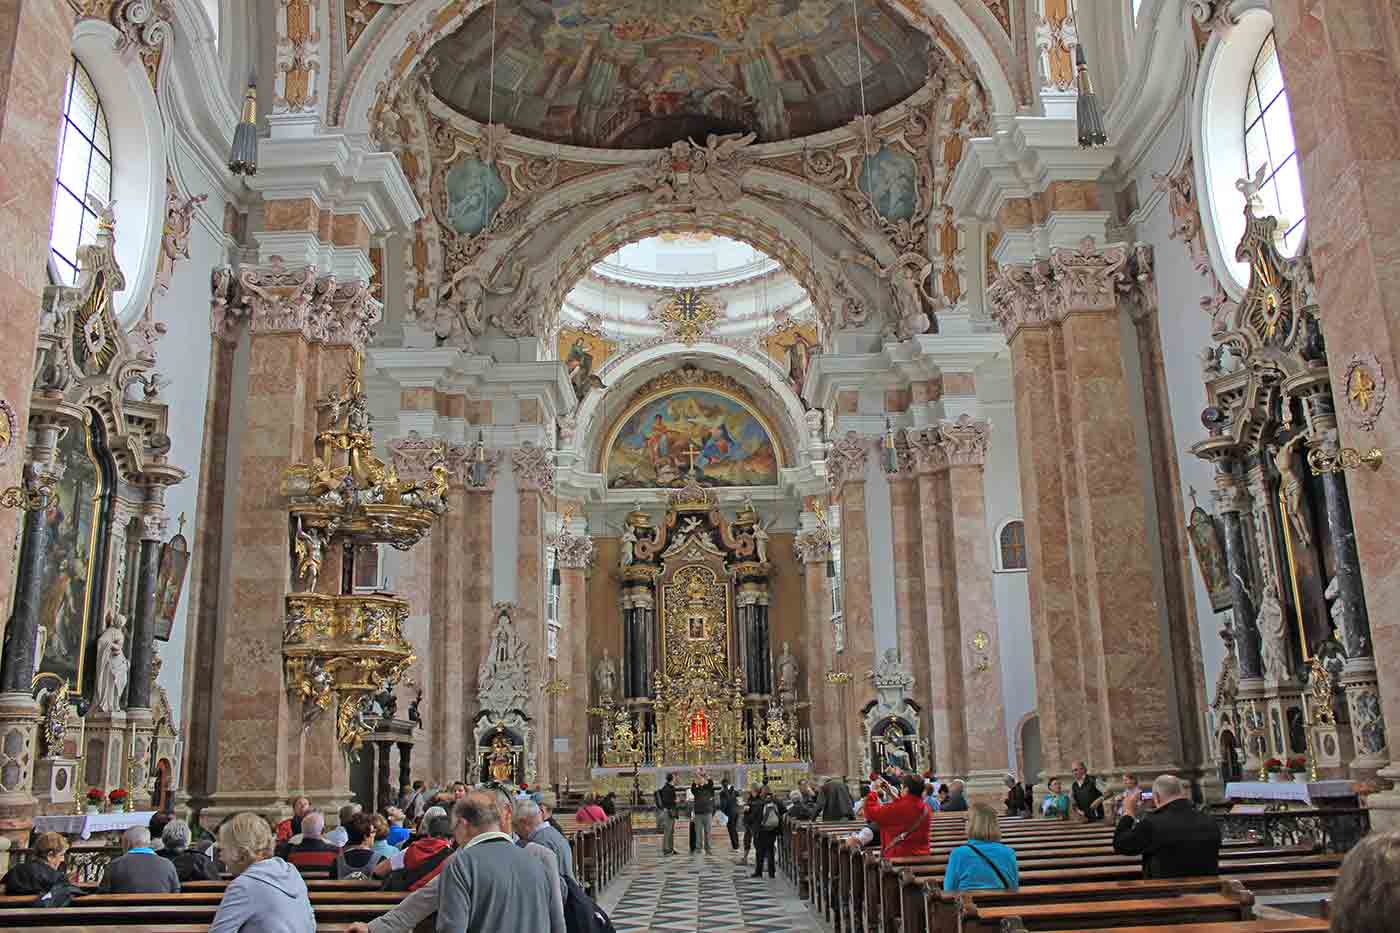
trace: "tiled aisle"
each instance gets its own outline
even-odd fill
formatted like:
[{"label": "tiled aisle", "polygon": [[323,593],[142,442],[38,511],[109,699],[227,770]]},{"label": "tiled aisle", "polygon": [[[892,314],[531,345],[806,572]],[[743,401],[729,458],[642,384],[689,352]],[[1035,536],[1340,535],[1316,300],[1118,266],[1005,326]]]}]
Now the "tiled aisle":
[{"label": "tiled aisle", "polygon": [[666,933],[688,931],[707,933],[813,933],[821,929],[780,871],[777,879],[752,879],[753,853],[746,864],[739,865],[724,833],[718,831],[712,841],[713,855],[691,855],[685,850],[687,824],[677,824],[678,855],[661,857],[659,836],[651,835],[637,837],[637,858],[605,892],[600,901],[620,933]]}]

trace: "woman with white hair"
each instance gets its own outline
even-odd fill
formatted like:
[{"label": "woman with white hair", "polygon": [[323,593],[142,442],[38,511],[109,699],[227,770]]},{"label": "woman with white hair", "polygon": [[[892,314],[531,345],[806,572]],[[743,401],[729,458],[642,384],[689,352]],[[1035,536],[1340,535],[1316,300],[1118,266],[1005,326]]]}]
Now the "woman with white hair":
[{"label": "woman with white hair", "polygon": [[274,856],[274,838],[272,830],[264,819],[255,813],[243,812],[232,817],[221,826],[219,832],[219,849],[222,861],[236,877],[228,884],[208,933],[315,933],[316,922],[307,887],[298,870],[283,859]]}]

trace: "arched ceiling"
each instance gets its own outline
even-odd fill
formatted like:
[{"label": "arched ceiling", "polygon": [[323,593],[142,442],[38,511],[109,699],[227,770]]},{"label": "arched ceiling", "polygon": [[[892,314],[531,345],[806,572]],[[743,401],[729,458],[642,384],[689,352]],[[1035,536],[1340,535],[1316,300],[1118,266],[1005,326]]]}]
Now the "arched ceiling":
[{"label": "arched ceiling", "polygon": [[634,149],[659,148],[690,137],[702,141],[707,133],[753,132],[764,142],[805,136],[843,126],[862,112],[877,114],[922,88],[927,76],[929,37],[875,0],[856,0],[865,77],[862,97],[851,3],[840,0],[729,0],[720,4],[697,4],[660,0],[517,0],[495,9],[494,88],[492,92],[492,9],[482,8],[433,47],[432,90],[448,105],[476,121],[502,123],[526,137],[588,147]]}]

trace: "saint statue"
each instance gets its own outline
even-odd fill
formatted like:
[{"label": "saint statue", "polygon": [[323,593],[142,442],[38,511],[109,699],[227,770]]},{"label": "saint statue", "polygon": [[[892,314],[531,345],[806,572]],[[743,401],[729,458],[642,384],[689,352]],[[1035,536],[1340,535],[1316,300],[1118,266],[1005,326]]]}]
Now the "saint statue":
[{"label": "saint statue", "polygon": [[631,565],[635,559],[635,546],[638,540],[635,528],[629,523],[624,523],[621,539],[620,567],[625,568]]},{"label": "saint statue", "polygon": [[1286,519],[1301,546],[1311,547],[1311,539],[1306,518],[1303,512],[1303,479],[1294,456],[1295,449],[1304,439],[1304,434],[1300,432],[1282,446],[1274,449],[1274,464],[1280,475],[1280,490]]},{"label": "saint statue", "polygon": [[1288,680],[1292,674],[1289,659],[1285,615],[1275,591],[1275,584],[1270,580],[1264,588],[1256,621],[1262,641],[1262,658],[1266,677],[1277,683]]},{"label": "saint statue", "polygon": [[512,781],[514,770],[514,754],[509,742],[504,733],[499,732],[493,737],[488,760],[488,772],[492,780],[501,783],[508,783]]},{"label": "saint statue", "polygon": [[595,671],[595,680],[598,692],[598,696],[601,701],[612,701],[615,696],[617,670],[615,661],[611,658],[609,649],[605,648],[604,654]]},{"label": "saint statue", "polygon": [[126,619],[121,613],[110,615],[108,626],[97,640],[96,651],[97,660],[94,705],[97,711],[109,714],[121,711],[121,697],[127,686],[129,673],[129,663],[124,653],[125,625]]},{"label": "saint statue", "polygon": [[753,534],[757,559],[761,563],[768,563],[768,544],[770,537],[763,523],[755,523]]},{"label": "saint statue", "polygon": [[799,673],[799,666],[795,657],[791,655],[789,642],[783,641],[782,652],[777,663],[779,675],[779,688],[780,696],[795,698],[797,689],[797,680]]}]

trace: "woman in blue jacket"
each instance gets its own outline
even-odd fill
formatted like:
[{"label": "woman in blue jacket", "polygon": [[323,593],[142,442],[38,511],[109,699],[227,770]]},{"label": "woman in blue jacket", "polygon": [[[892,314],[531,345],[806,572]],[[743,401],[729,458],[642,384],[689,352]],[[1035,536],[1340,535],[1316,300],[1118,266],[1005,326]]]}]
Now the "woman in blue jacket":
[{"label": "woman in blue jacket", "polygon": [[1014,890],[1020,885],[1015,851],[1000,842],[999,824],[995,810],[984,804],[974,804],[969,811],[967,829],[968,843],[954,848],[950,854],[943,882],[943,891],[987,890]]}]

